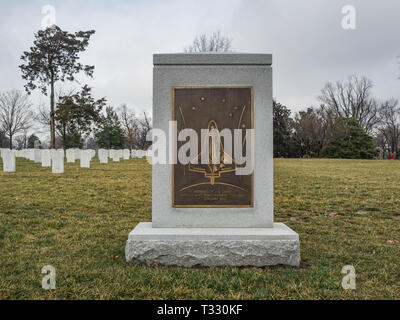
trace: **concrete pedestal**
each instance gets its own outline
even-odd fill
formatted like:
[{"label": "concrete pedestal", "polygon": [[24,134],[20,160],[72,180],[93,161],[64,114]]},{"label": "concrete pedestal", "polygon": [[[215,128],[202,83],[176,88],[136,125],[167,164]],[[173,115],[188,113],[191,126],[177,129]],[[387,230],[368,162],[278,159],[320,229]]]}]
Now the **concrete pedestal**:
[{"label": "concrete pedestal", "polygon": [[153,228],[151,222],[145,222],[137,225],[129,235],[125,251],[127,263],[148,265],[157,264],[188,267],[199,266],[213,267],[218,266],[251,266],[260,267],[276,265],[300,266],[300,246],[298,234],[282,223],[274,223],[273,228]]}]

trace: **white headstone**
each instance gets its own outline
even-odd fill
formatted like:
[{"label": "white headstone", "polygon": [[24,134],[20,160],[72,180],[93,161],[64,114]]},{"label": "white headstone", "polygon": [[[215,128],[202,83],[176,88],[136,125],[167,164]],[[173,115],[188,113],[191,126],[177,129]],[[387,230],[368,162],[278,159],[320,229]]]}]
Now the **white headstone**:
[{"label": "white headstone", "polygon": [[57,174],[65,173],[64,172],[64,151],[62,150],[53,150],[51,151],[52,167],[52,173]]},{"label": "white headstone", "polygon": [[66,153],[67,163],[74,163],[75,161],[75,156],[76,152],[75,149],[70,149],[72,148],[68,149],[67,148]]},{"label": "white headstone", "polygon": [[80,160],[81,153],[81,149],[77,148],[73,149],[75,150],[75,158],[76,160]]},{"label": "white headstone", "polygon": [[117,150],[111,149],[110,152],[110,158],[112,158],[114,162],[119,162],[120,160],[120,154],[119,150]]},{"label": "white headstone", "polygon": [[28,155],[28,159],[31,161],[35,161],[35,149],[27,149]]},{"label": "white headstone", "polygon": [[41,150],[39,149],[34,149],[34,162],[37,163],[41,163]]},{"label": "white headstone", "polygon": [[130,158],[130,150],[128,149],[124,149],[123,152],[123,159],[125,160],[129,160]]},{"label": "white headstone", "polygon": [[98,151],[98,155],[100,163],[103,164],[107,164],[108,162],[108,160],[109,150],[103,149],[99,149]]},{"label": "white headstone", "polygon": [[23,155],[25,159],[29,160],[29,150],[27,149],[23,149]]},{"label": "white headstone", "polygon": [[1,153],[2,153],[3,165],[3,171],[6,172],[15,172],[16,170],[16,164],[15,151],[13,150],[7,149],[3,149]]},{"label": "white headstone", "polygon": [[42,159],[42,167],[50,167],[51,165],[51,151],[46,149],[47,150],[42,150],[41,161]]},{"label": "white headstone", "polygon": [[152,163],[152,151],[151,149],[147,149],[149,150],[145,151],[146,160],[150,163]]},{"label": "white headstone", "polygon": [[23,150],[16,150],[15,152],[15,156],[18,158],[20,158],[24,157],[24,155]]},{"label": "white headstone", "polygon": [[90,168],[90,163],[92,156],[92,151],[90,150],[83,150],[81,151],[80,166],[82,168]]}]

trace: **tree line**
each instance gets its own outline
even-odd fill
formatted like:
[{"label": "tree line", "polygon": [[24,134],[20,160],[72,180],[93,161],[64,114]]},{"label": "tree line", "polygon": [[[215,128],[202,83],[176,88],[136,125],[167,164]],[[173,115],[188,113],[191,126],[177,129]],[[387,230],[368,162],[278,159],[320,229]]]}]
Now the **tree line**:
[{"label": "tree line", "polygon": [[[107,98],[94,99],[92,93],[92,88],[85,85],[76,92],[60,93],[55,95],[54,127],[55,131],[55,148],[100,148],[115,149],[124,148],[146,150],[150,145],[146,138],[147,133],[151,130],[151,118],[144,112],[138,116],[124,103],[117,108],[107,105]],[[40,142],[42,147],[51,147],[51,142],[42,142],[33,130],[38,124],[46,130],[51,128],[50,112],[43,105],[39,106],[38,111],[33,111],[33,105],[29,100],[29,95],[21,90],[12,90],[12,91],[0,93],[0,147],[14,149],[33,148],[36,140]]]},{"label": "tree line", "polygon": [[[0,146],[12,148],[29,148],[37,138],[36,134],[27,135],[35,125],[39,124],[50,130],[49,148],[60,148],[87,147],[147,149],[150,143],[146,141],[147,132],[151,129],[151,120],[145,112],[139,117],[123,103],[118,109],[108,105],[105,97],[97,99],[92,96],[92,88],[85,85],[66,92],[62,90],[56,91],[56,84],[68,82],[77,83],[76,77],[80,72],[89,77],[93,77],[95,67],[90,65],[84,65],[80,62],[79,54],[85,51],[95,30],[70,33],[54,25],[44,30],[39,30],[34,36],[33,46],[23,53],[21,57],[22,63],[19,67],[25,84],[25,93],[21,90],[14,90],[0,94]],[[34,90],[38,90],[49,99],[49,108],[39,106],[38,111],[34,112],[29,96]]]},{"label": "tree line", "polygon": [[[319,157],[342,158],[363,158],[368,159],[377,157],[382,158],[399,157],[400,123],[400,110],[397,99],[389,99],[381,102],[372,95],[373,82],[365,77],[358,77],[352,74],[346,81],[328,82],[322,89],[319,97],[320,107],[311,107],[297,113],[292,117],[289,109],[278,102],[273,100],[273,115],[274,157]],[[231,51],[232,39],[223,35],[218,31],[209,35],[205,34],[196,37],[191,45],[184,50],[187,52],[226,52]]]},{"label": "tree line", "polygon": [[292,118],[290,109],[275,101],[273,103],[274,141],[274,157],[314,157],[371,159],[376,158],[390,158],[393,153],[394,157],[399,158],[400,126],[400,108],[396,99],[389,99],[381,102],[372,95],[373,82],[365,77],[359,77],[352,75],[345,81],[329,82],[324,86],[318,99],[321,103],[319,107],[311,107],[297,113]]},{"label": "tree line", "polygon": [[[79,54],[85,51],[95,30],[70,33],[54,25],[44,30],[39,30],[35,35],[33,46],[21,56],[22,63],[19,68],[25,81],[25,93],[21,90],[0,93],[0,147],[30,148],[38,137],[34,134],[27,135],[37,123],[50,130],[49,148],[88,147],[146,149],[150,146],[150,142],[146,141],[146,136],[151,128],[151,118],[144,112],[139,117],[124,103],[118,109],[108,105],[106,97],[94,98],[90,87],[85,84],[65,93],[62,89],[56,90],[56,84],[68,82],[77,83],[76,77],[80,72],[89,77],[93,77],[95,66],[83,65],[79,59]],[[399,159],[400,127],[400,108],[396,99],[379,100],[372,95],[373,83],[368,78],[351,75],[346,81],[328,82],[322,89],[318,98],[320,107],[310,107],[293,115],[288,108],[276,101],[273,102],[273,117],[274,157],[319,157],[342,158],[388,158],[392,155]],[[191,45],[183,50],[187,52],[226,52],[231,50],[232,39],[224,36],[218,31],[208,36],[204,34],[196,37]],[[49,107],[41,105],[35,113],[28,96],[36,89],[49,98]]]}]

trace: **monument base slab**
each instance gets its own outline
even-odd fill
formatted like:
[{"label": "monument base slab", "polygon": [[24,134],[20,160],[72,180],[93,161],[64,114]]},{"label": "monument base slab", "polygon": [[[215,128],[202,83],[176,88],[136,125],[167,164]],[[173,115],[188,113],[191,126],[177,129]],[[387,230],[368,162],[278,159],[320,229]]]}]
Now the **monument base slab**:
[{"label": "monument base slab", "polygon": [[286,265],[299,267],[300,261],[300,246],[298,234],[282,223],[274,223],[273,228],[153,228],[151,222],[140,223],[130,232],[125,249],[127,263],[150,265],[154,264],[189,267],[202,266],[208,267],[225,266],[247,266],[260,267],[276,265]]}]

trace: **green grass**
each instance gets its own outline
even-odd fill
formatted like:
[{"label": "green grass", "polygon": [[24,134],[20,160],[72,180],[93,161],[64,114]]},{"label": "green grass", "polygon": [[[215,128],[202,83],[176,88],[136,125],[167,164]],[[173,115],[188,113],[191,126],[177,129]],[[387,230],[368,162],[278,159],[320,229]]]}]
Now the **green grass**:
[{"label": "green grass", "polygon": [[[17,173],[3,173],[0,160],[0,299],[377,299],[400,299],[400,161],[321,160],[275,159],[275,220],[284,222],[300,234],[302,267],[240,268],[186,268],[155,266],[150,267],[127,265],[124,256],[125,243],[129,232],[139,221],[151,221],[151,168],[145,160],[132,160],[101,165],[94,159],[91,169],[81,169],[78,164],[65,164],[65,175],[52,175],[51,170],[23,159],[17,159]],[[57,289],[46,291],[41,288],[41,267],[49,264],[56,268]],[[341,284],[343,266],[349,264],[355,266],[357,277],[357,289],[353,291],[343,290]]]}]

